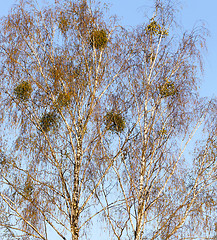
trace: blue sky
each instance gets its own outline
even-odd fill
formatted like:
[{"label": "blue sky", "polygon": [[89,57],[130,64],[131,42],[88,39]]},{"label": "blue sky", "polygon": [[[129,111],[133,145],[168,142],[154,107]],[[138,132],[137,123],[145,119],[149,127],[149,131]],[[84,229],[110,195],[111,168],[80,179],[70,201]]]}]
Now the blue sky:
[{"label": "blue sky", "polygon": [[210,32],[210,36],[207,40],[207,45],[208,51],[204,58],[205,62],[205,73],[202,80],[201,92],[204,96],[208,96],[217,97],[217,78],[216,74],[217,70],[217,25],[216,27],[217,20],[217,16],[216,12],[217,6],[217,1],[213,0],[206,0],[208,1],[200,0],[188,0],[183,5],[183,13],[182,22],[186,28],[191,27],[200,20],[204,21],[207,27]]},{"label": "blue sky", "polygon": [[[217,6],[217,0],[180,0],[181,6],[179,15],[178,19],[179,19],[182,25],[183,30],[190,30],[201,21],[203,21],[210,32],[210,36],[207,40],[207,44],[208,52],[204,52],[204,61],[205,71],[203,76],[201,76],[201,85],[200,92],[202,96],[216,97],[217,93],[217,78],[216,76],[217,68],[217,16],[216,12]],[[145,20],[144,15],[150,12],[149,6],[151,6],[154,0],[109,0],[102,0],[107,3],[111,3],[111,14],[117,14],[121,19],[122,24],[126,26],[134,26],[141,23]],[[0,17],[7,15],[8,12],[12,5],[16,3],[16,0],[0,0]],[[49,2],[53,2],[53,0],[46,0]],[[40,2],[44,2],[44,0],[40,0]],[[92,238],[94,239],[100,238],[98,237]],[[59,239],[55,237],[56,240]]]}]

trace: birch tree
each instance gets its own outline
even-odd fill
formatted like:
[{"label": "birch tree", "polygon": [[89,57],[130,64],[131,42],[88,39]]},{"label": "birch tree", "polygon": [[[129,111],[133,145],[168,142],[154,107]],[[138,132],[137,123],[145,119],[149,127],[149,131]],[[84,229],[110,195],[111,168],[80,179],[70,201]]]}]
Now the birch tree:
[{"label": "birch tree", "polygon": [[[1,239],[49,239],[49,233],[53,232],[61,239],[91,239],[89,232],[106,226],[106,239],[132,239],[136,240],[149,239],[195,239],[199,237],[210,238],[215,235],[216,179],[216,104],[214,100],[201,99],[198,94],[199,72],[203,70],[202,59],[202,51],[205,46],[206,30],[200,26],[189,32],[176,31],[176,5],[168,1],[155,1],[153,14],[140,26],[129,29],[124,28],[116,21],[116,17],[110,17],[103,4],[83,0],[73,1],[59,1],[41,8],[33,1],[20,1],[11,11],[9,15],[1,19],[0,51],[1,57],[0,85],[1,89],[0,109],[2,126],[0,161],[1,181],[0,199],[1,209]],[[196,139],[198,128],[200,133],[198,141]],[[191,148],[191,154],[186,153]]]},{"label": "birch tree", "polygon": [[[216,207],[216,195],[214,190],[216,186],[216,122],[213,117],[208,127],[207,122],[217,107],[213,102],[202,99],[198,96],[199,71],[203,71],[202,50],[205,45],[207,31],[202,26],[178,36],[172,33],[175,25],[176,13],[174,6],[171,2],[156,1],[153,17],[128,35],[132,45],[132,55],[130,59],[130,68],[125,83],[125,87],[130,104],[124,113],[129,116],[126,122],[128,132],[132,130],[132,138],[121,152],[121,156],[112,167],[114,176],[112,182],[116,181],[116,188],[109,194],[104,194],[104,199],[101,199],[101,203],[105,210],[104,215],[116,239],[133,239],[137,240],[148,239],[212,239],[214,232],[214,211]],[[112,209],[108,208],[115,197],[123,202],[119,206]],[[199,128],[200,134],[197,142],[195,134]],[[116,100],[121,107],[122,96]],[[120,147],[124,137],[119,135]],[[190,146],[192,152],[188,153]],[[196,146],[194,150],[193,141]]]},{"label": "birch tree", "polygon": [[2,131],[9,133],[8,124],[13,132],[13,140],[7,146],[3,146],[4,141],[8,141],[7,137],[2,137],[1,156],[1,206],[4,211],[0,224],[5,234],[1,239],[48,239],[47,228],[54,232],[62,239],[80,239],[81,234],[87,234],[87,225],[99,209],[90,207],[95,203],[94,194],[120,152],[109,162],[103,161],[104,155],[100,137],[96,127],[100,123],[95,120],[106,103],[105,100],[111,91],[109,88],[114,87],[119,77],[119,81],[126,70],[127,58],[122,56],[127,55],[122,40],[121,28],[115,25],[115,18],[103,16],[104,12],[98,5],[89,4],[83,1],[56,1],[54,5],[41,8],[33,1],[22,1],[13,8],[8,16],[1,19],[1,109]]}]

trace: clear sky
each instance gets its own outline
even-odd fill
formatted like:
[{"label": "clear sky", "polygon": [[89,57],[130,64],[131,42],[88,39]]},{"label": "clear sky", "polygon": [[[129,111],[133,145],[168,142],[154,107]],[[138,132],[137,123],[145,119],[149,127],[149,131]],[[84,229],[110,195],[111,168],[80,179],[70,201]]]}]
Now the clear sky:
[{"label": "clear sky", "polygon": [[[216,75],[217,69],[217,16],[216,12],[217,6],[217,0],[180,0],[180,6],[179,20],[180,20],[184,30],[188,30],[192,29],[195,25],[199,24],[199,21],[203,21],[210,32],[210,36],[207,40],[207,45],[208,51],[205,55],[204,59],[205,67],[205,72],[201,79],[202,80],[201,85],[200,92],[202,96],[206,96],[213,97],[217,96],[217,79]],[[144,15],[150,12],[149,6],[151,6],[154,0],[102,0],[107,3],[111,3],[111,14],[117,14],[121,19],[122,24],[126,26],[134,26],[143,23],[144,19]],[[0,0],[0,17],[6,15],[13,4],[17,2],[16,0]],[[91,239],[95,240],[100,238],[95,236]],[[46,0],[49,2],[53,2],[53,0]],[[41,3],[45,0],[40,0]],[[59,239],[55,237],[55,240]]]}]

